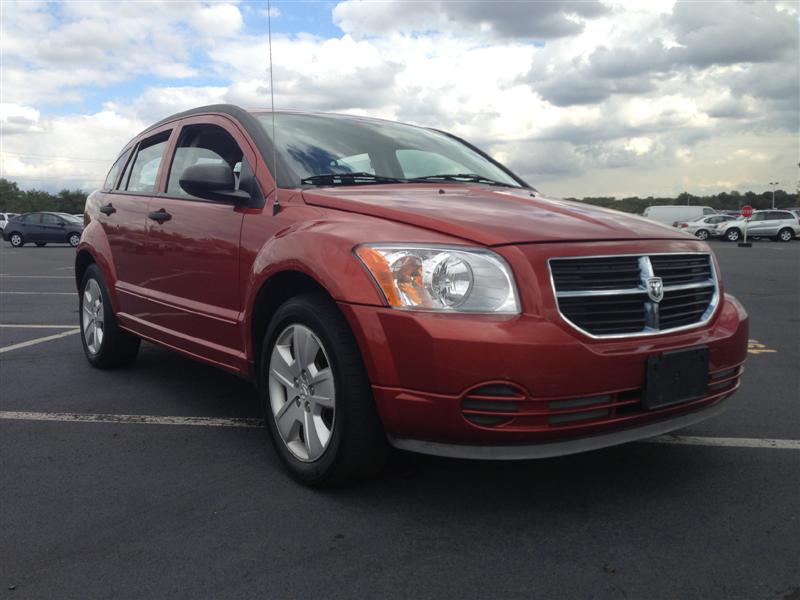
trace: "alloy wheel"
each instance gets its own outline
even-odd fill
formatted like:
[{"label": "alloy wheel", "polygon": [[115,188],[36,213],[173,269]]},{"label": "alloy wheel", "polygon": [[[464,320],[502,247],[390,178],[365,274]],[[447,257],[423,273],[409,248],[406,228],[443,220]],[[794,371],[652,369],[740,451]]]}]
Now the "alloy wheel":
[{"label": "alloy wheel", "polygon": [[96,354],[101,350],[104,334],[104,316],[102,294],[98,282],[94,279],[89,279],[85,287],[82,302],[82,325],[84,338],[87,348],[91,354]]},{"label": "alloy wheel", "polygon": [[707,240],[709,236],[708,232],[705,230],[700,229],[702,230],[697,231],[695,235],[701,240]]},{"label": "alloy wheel", "polygon": [[781,231],[779,236],[781,240],[782,241],[786,242],[790,241],[793,237],[792,232],[787,229],[788,230],[785,230]]},{"label": "alloy wheel", "polygon": [[335,383],[329,360],[322,342],[308,327],[298,324],[292,324],[285,328],[276,339],[271,352],[269,367],[269,395],[272,414],[283,443],[296,458],[304,462],[313,462],[323,455],[331,440],[335,421]]},{"label": "alloy wheel", "polygon": [[727,239],[730,241],[737,241],[739,238],[739,231],[736,229],[732,229],[727,232]]},{"label": "alloy wheel", "polygon": [[12,246],[17,247],[21,246],[22,244],[22,239],[21,235],[15,233],[11,235],[10,240]]},{"label": "alloy wheel", "polygon": [[70,246],[75,247],[79,244],[80,240],[80,236],[76,233],[72,233],[69,237],[68,241],[70,245]]}]

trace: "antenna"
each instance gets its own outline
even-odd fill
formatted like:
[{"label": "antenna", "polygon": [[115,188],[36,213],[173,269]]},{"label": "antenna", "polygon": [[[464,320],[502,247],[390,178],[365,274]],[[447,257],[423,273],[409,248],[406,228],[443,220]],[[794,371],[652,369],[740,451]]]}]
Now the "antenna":
[{"label": "antenna", "polygon": [[273,78],[272,40],[271,37],[271,5],[270,0],[267,1],[268,35],[269,57],[269,71],[270,83],[272,134],[273,158],[273,173],[274,187],[273,210],[273,215],[277,215],[280,210],[280,205],[278,197],[278,191],[277,174],[278,170],[277,161],[277,145],[275,121],[274,87]]}]

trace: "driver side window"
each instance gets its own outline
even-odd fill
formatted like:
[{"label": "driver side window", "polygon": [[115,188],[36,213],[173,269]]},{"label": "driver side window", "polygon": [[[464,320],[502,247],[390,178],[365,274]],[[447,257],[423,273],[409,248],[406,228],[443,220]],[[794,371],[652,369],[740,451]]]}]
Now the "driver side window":
[{"label": "driver side window", "polygon": [[186,169],[194,165],[207,164],[228,164],[234,172],[237,190],[242,169],[243,153],[231,135],[220,126],[205,124],[203,125],[190,125],[183,128],[176,147],[169,175],[167,187],[167,194],[187,197],[193,197],[180,187],[180,179]]}]

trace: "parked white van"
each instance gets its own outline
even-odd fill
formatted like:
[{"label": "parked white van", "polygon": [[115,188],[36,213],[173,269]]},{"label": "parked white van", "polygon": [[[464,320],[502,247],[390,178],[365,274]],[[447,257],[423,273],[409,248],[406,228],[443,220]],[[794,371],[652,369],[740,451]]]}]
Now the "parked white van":
[{"label": "parked white van", "polygon": [[643,216],[661,223],[674,226],[679,222],[689,221],[701,216],[717,214],[716,210],[710,207],[704,206],[668,205],[663,205],[659,206],[650,206],[645,209]]}]

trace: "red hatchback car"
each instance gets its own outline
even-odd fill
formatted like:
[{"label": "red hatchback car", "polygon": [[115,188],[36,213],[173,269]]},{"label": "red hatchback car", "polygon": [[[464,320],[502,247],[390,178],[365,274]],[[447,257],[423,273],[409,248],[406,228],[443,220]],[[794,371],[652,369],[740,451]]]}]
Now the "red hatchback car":
[{"label": "red hatchback car", "polygon": [[226,104],[179,113],[145,130],[124,148],[102,187],[87,199],[85,228],[76,258],[83,346],[90,364],[104,369],[131,363],[143,338],[253,380],[258,386],[274,446],[292,476],[309,485],[337,484],[378,470],[390,446],[435,455],[484,459],[520,459],[561,455],[614,445],[675,430],[717,414],[739,385],[748,339],[748,317],[740,304],[724,291],[715,258],[706,244],[644,219],[583,204],[545,198],[516,175],[467,142],[441,131],[362,117],[310,113],[246,111]]}]

